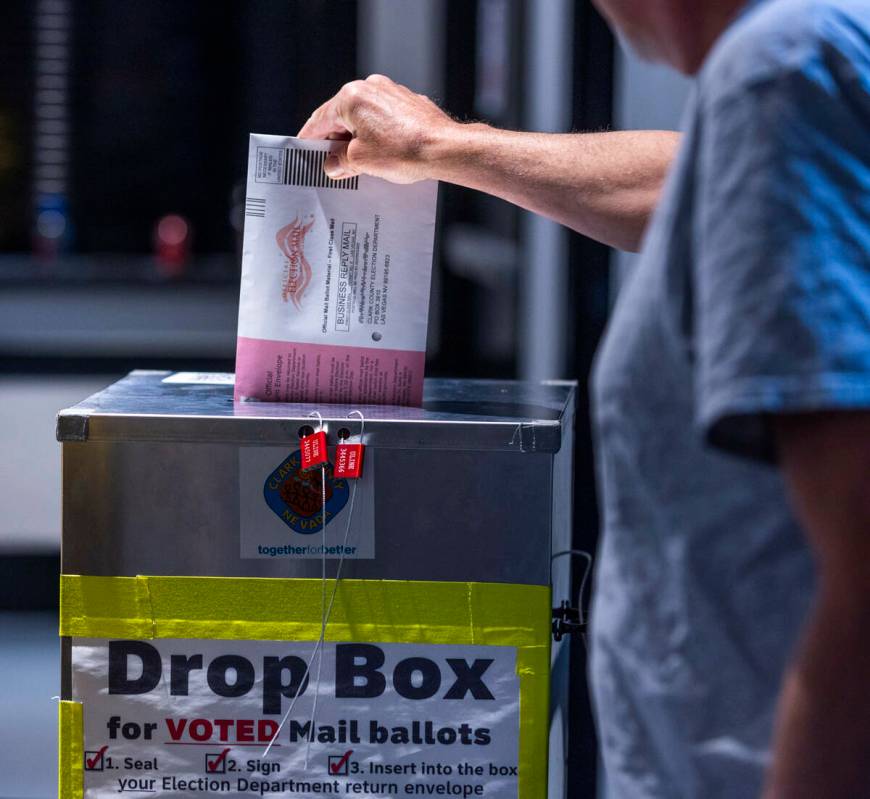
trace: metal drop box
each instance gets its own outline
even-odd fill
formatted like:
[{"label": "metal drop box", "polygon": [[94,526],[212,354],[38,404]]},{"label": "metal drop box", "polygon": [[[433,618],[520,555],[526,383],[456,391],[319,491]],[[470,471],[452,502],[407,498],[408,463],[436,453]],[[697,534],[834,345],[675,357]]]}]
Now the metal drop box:
[{"label": "metal drop box", "polygon": [[[571,548],[575,383],[567,382],[535,383],[428,379],[422,408],[364,406],[365,469],[371,470],[367,490],[374,537],[374,557],[344,560],[342,577],[370,580],[410,580],[500,583],[552,586],[553,606],[569,598],[570,557],[551,557]],[[315,424],[310,415],[314,409],[322,415],[331,447],[339,430],[360,431],[359,419],[347,416],[357,406],[233,403],[231,375],[181,374],[159,371],[138,371],[58,415],[57,435],[62,444],[63,533],[61,566],[63,574],[106,576],[167,575],[234,577],[321,577],[321,559],[241,558],[240,535],[246,511],[240,499],[240,450],[298,448],[300,427]],[[565,796],[564,758],[567,751],[568,646],[552,643],[549,797]],[[62,644],[62,698],[71,696],[70,640]]]}]

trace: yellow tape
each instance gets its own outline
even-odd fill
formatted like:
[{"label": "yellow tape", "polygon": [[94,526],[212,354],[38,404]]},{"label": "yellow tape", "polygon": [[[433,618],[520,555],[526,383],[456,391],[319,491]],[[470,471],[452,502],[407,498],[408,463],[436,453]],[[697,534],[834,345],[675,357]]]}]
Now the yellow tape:
[{"label": "yellow tape", "polygon": [[[317,640],[321,630],[321,580],[315,579],[184,577],[101,577],[62,575],[61,636],[151,638],[203,638],[253,640]],[[343,580],[339,583],[326,640],[508,645],[515,646],[539,644],[549,639],[549,588],[541,586],[409,581]],[[327,591],[331,593],[333,581],[328,581]]]},{"label": "yellow tape", "polygon": [[59,737],[58,778],[59,790],[58,794],[60,799],[80,799],[83,795],[83,722],[82,705],[76,702],[62,701],[59,704]]},{"label": "yellow tape", "polygon": [[[549,698],[551,600],[549,587],[487,583],[359,580],[342,580],[339,584],[325,640],[348,642],[467,644],[517,647],[517,671],[520,681],[519,799],[542,799],[546,795]],[[192,638],[250,640],[318,640],[321,627],[321,580],[305,579],[140,576],[136,577],[104,577],[61,575],[60,635],[95,638]]]}]

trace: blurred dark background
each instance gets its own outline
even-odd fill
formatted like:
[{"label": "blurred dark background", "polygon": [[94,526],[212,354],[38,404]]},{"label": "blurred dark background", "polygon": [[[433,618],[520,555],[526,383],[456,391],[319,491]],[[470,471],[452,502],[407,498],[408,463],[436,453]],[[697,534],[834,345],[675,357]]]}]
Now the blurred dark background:
[{"label": "blurred dark background", "polygon": [[[378,71],[433,97],[460,119],[483,119],[504,127],[559,131],[641,127],[675,128],[686,89],[684,82],[621,51],[587,0],[238,0],[5,0],[0,6],[0,538],[0,671],[25,675],[25,690],[0,700],[9,719],[19,711],[31,720],[23,733],[0,721],[0,798],[53,795],[53,773],[38,774],[14,752],[53,744],[56,621],[59,526],[59,450],[53,439],[54,414],[137,367],[233,371],[248,132],[295,133],[313,109],[348,81]],[[605,323],[614,287],[631,260],[613,259],[606,248],[484,195],[442,185],[430,321],[427,375],[535,379],[568,378],[582,382],[576,447],[575,546],[593,551],[597,524],[585,385],[594,349]],[[571,699],[576,723],[569,763],[575,796],[593,796],[595,749],[584,682],[585,652],[574,642],[576,678]]]}]

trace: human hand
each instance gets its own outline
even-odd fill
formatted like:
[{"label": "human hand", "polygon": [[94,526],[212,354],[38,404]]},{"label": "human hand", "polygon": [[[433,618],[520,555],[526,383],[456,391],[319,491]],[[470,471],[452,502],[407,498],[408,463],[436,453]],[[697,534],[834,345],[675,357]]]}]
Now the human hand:
[{"label": "human hand", "polygon": [[323,168],[331,179],[341,179],[363,173],[398,183],[410,183],[436,176],[433,171],[433,163],[438,143],[448,132],[460,126],[427,97],[416,93],[384,76],[375,74],[365,79],[348,83],[332,98],[317,109],[298,133],[299,138],[320,139],[347,139],[348,145],[327,158]]}]

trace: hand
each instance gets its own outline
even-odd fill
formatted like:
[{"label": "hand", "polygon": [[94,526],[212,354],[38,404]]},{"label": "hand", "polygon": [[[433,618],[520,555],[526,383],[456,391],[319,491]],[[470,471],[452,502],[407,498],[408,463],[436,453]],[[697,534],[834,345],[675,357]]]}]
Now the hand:
[{"label": "hand", "polygon": [[398,183],[410,183],[435,176],[431,172],[433,149],[439,138],[459,125],[427,97],[417,94],[382,75],[372,75],[365,79],[346,83],[339,92],[315,111],[299,132],[299,138],[328,139],[348,139],[347,146],[326,159],[325,171],[331,179],[341,179],[363,173]]}]

